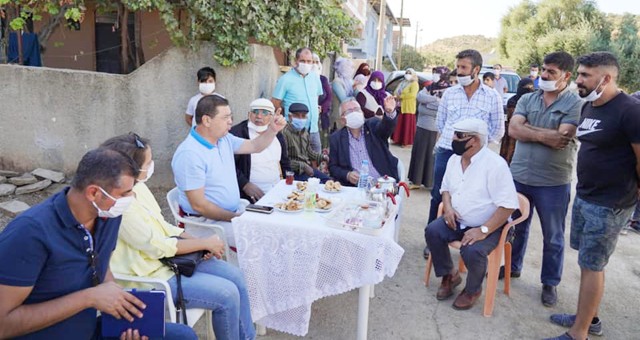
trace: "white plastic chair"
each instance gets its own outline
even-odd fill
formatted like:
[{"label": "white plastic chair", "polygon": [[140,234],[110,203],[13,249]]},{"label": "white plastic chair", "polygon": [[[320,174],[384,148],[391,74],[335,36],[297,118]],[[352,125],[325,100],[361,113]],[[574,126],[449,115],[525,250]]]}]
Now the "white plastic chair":
[{"label": "white plastic chair", "polygon": [[227,240],[224,229],[220,226],[215,224],[203,222],[196,221],[191,219],[180,216],[179,211],[179,205],[178,200],[179,190],[177,187],[172,189],[168,192],[166,196],[169,207],[176,222],[176,225],[180,223],[184,224],[185,231],[190,227],[203,228],[211,230],[216,235],[225,242],[225,249],[224,256],[225,260],[229,260],[228,256],[230,250],[228,245]]},{"label": "white plastic chair", "polygon": [[[161,290],[166,292],[166,304],[169,320],[173,323],[182,322],[182,315],[180,315],[180,320],[176,320],[176,309],[170,287],[167,281],[153,278],[132,276],[114,273],[113,274],[115,279],[126,285],[127,282],[137,284],[143,284],[151,287],[157,290]],[[187,316],[188,325],[193,328],[193,327],[201,317],[205,316],[205,326],[207,330],[206,339],[215,339],[215,335],[213,334],[212,319],[212,312],[209,310],[198,308],[187,308],[186,312]]]}]

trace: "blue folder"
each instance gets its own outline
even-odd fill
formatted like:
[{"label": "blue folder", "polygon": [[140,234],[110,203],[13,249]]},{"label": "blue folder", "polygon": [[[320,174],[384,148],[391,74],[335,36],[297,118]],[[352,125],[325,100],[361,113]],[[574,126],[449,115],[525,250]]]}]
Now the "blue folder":
[{"label": "blue folder", "polygon": [[151,290],[149,291],[137,291],[135,289],[129,292],[145,303],[146,309],[142,310],[143,316],[141,319],[134,316],[134,321],[130,322],[124,318],[118,319],[106,313],[102,313],[102,337],[114,337],[119,338],[122,333],[129,329],[138,330],[141,336],[146,336],[150,338],[163,338],[165,331],[165,301],[166,295],[164,291]]}]

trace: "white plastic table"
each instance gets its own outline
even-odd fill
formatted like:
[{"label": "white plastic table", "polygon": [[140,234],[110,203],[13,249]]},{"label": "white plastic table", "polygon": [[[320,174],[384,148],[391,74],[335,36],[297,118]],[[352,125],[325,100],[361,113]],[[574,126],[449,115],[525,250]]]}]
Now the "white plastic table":
[{"label": "white plastic table", "polygon": [[[358,323],[357,339],[367,339],[369,299],[372,286],[382,281],[385,276],[393,277],[404,251],[394,240],[395,222],[393,216],[387,220],[380,235],[373,236],[331,227],[322,213],[314,212],[287,213],[275,211],[270,215],[252,212],[246,212],[232,220],[238,252],[238,263],[245,276],[250,299],[253,320],[263,326],[303,337],[308,331],[312,303],[323,297],[340,294],[359,287]],[[271,206],[284,200],[296,186],[286,185],[283,179],[257,203]],[[343,200],[354,199],[358,189],[345,187],[341,193],[331,194],[318,190],[320,196],[331,198],[338,197]]]}]

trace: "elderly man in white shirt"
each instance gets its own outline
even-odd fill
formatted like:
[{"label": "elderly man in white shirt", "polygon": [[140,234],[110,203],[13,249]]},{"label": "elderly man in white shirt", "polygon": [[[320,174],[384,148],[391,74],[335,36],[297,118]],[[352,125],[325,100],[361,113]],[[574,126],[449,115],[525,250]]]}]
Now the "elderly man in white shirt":
[{"label": "elderly man in white shirt", "polygon": [[462,310],[471,308],[482,292],[482,283],[487,269],[488,255],[499,243],[502,228],[514,210],[518,208],[518,198],[507,163],[497,154],[487,148],[488,128],[484,121],[476,118],[471,118],[460,121],[452,126],[454,130],[452,145],[454,154],[448,161],[440,192],[442,193],[444,214],[429,224],[425,231],[425,239],[430,249],[434,268],[437,277],[443,277],[436,296],[439,301],[452,297],[454,288],[462,282],[462,278],[454,267],[449,250],[448,243],[461,240],[462,245],[460,253],[468,269],[466,286],[453,303],[453,308]]}]

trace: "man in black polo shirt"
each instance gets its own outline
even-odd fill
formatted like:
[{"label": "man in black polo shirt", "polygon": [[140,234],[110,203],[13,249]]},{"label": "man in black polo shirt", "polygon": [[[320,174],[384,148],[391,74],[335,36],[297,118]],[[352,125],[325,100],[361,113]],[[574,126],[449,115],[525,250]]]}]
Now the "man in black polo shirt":
[{"label": "man in black polo shirt", "polygon": [[[139,170],[135,163],[128,157],[116,151],[104,149],[96,149],[88,152],[81,160],[71,186],[24,212],[12,221],[0,235],[0,258],[4,262],[0,267],[0,339],[10,338],[21,339],[98,339],[96,311],[132,321],[134,316],[141,317],[145,307],[143,303],[116,284],[109,268],[109,259],[116,245],[121,216],[132,200],[132,189]],[[195,339],[195,335],[190,328],[180,325],[167,326],[166,337]],[[141,335],[136,331],[130,331],[122,337],[129,339],[138,339]]]},{"label": "man in black polo shirt", "polygon": [[637,101],[619,90],[616,83],[619,72],[619,65],[614,55],[608,52],[595,52],[578,58],[577,83],[580,97],[589,103],[584,104],[576,135],[582,144],[578,153],[577,173],[578,177],[577,192],[573,207],[570,246],[579,251],[578,262],[581,269],[581,278],[577,314],[555,314],[550,317],[552,322],[572,329],[561,336],[553,339],[586,339],[588,333],[602,335],[602,325],[598,315],[598,310],[604,290],[604,268],[614,250],[620,231],[630,216],[638,199],[640,171],[640,106]]}]

